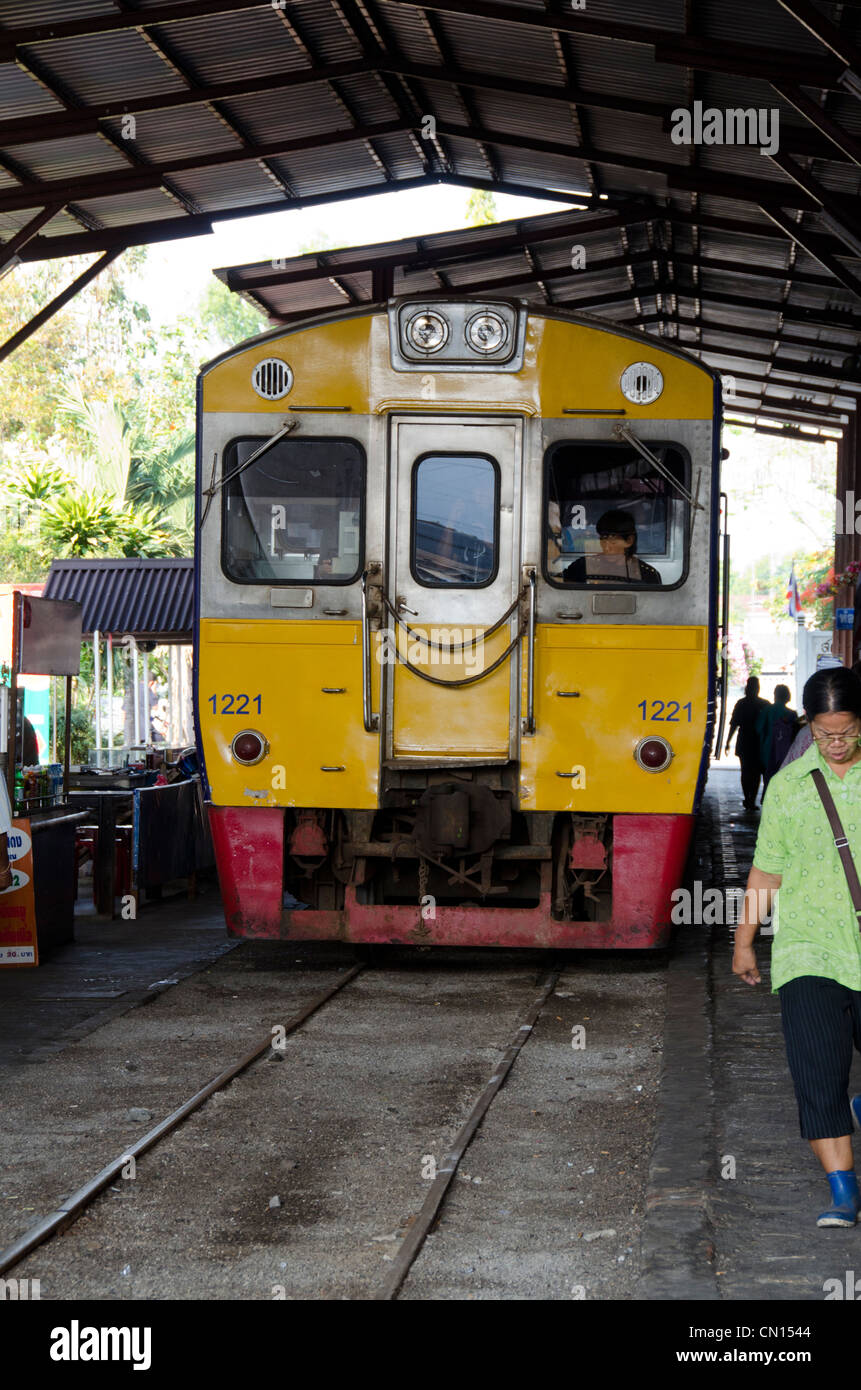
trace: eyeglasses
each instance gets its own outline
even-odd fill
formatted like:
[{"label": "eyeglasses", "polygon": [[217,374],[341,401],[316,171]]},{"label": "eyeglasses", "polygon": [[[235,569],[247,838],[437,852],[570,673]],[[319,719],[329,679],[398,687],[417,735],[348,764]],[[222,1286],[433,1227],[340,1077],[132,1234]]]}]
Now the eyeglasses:
[{"label": "eyeglasses", "polygon": [[812,736],[815,742],[819,744],[828,744],[834,742],[839,742],[848,739],[859,739],[859,733],[857,728],[848,728],[837,733],[827,734],[817,734],[811,729]]}]

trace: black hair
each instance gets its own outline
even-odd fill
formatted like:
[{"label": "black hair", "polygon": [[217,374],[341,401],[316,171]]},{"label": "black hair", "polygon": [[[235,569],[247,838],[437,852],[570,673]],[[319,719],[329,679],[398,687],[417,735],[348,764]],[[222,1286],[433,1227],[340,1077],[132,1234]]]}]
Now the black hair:
[{"label": "black hair", "polygon": [[625,554],[627,559],[636,553],[637,545],[637,535],[635,518],[629,511],[618,509],[610,509],[597,520],[596,529],[600,534],[601,531],[614,532],[623,538],[629,535],[633,538],[631,543],[626,547]]},{"label": "black hair", "polygon": [[753,675],[748,678],[745,687],[745,696],[753,696],[758,695],[760,688],[760,682],[757,676]]},{"label": "black hair", "polygon": [[774,704],[778,703],[778,699],[782,703],[786,704],[791,697],[791,693],[788,687],[783,684],[775,685],[774,694]]},{"label": "black hair", "polygon": [[802,696],[803,707],[809,721],[822,714],[831,713],[846,713],[861,718],[861,679],[848,668],[835,668],[816,671],[805,684]]}]

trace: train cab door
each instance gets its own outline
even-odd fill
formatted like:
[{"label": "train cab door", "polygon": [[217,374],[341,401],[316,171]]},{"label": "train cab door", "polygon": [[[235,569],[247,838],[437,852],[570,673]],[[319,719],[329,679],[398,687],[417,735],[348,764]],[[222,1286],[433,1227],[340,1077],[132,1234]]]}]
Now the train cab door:
[{"label": "train cab door", "polygon": [[475,762],[503,763],[517,756],[519,705],[518,605],[523,421],[518,417],[426,416],[391,419],[389,537],[385,655],[386,758],[393,763],[448,765]]}]

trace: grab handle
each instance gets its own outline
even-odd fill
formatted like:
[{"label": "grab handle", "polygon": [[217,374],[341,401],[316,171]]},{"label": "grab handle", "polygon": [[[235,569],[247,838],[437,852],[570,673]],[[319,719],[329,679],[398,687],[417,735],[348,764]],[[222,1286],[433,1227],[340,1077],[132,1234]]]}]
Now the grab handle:
[{"label": "grab handle", "polygon": [[370,620],[367,590],[370,567],[363,572],[361,584],[362,640],[362,674],[363,720],[365,732],[376,732],[379,728],[379,715],[372,712],[371,680],[371,643]]},{"label": "grab handle", "polygon": [[527,713],[522,725],[523,735],[535,735],[534,698],[535,674],[535,657],[534,653],[536,614],[536,574],[534,569],[529,569],[528,574],[529,591],[528,597],[527,660]]}]

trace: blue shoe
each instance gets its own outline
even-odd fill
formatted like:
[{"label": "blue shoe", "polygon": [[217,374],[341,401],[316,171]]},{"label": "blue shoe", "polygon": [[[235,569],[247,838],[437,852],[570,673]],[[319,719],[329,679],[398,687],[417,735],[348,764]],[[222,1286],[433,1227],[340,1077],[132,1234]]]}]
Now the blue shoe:
[{"label": "blue shoe", "polygon": [[850,1227],[855,1225],[861,1203],[856,1173],[852,1170],[837,1170],[827,1174],[832,1194],[832,1206],[817,1218],[817,1227]]},{"label": "blue shoe", "polygon": [[851,1098],[850,1105],[854,1128],[861,1131],[861,1095],[857,1095]]}]

